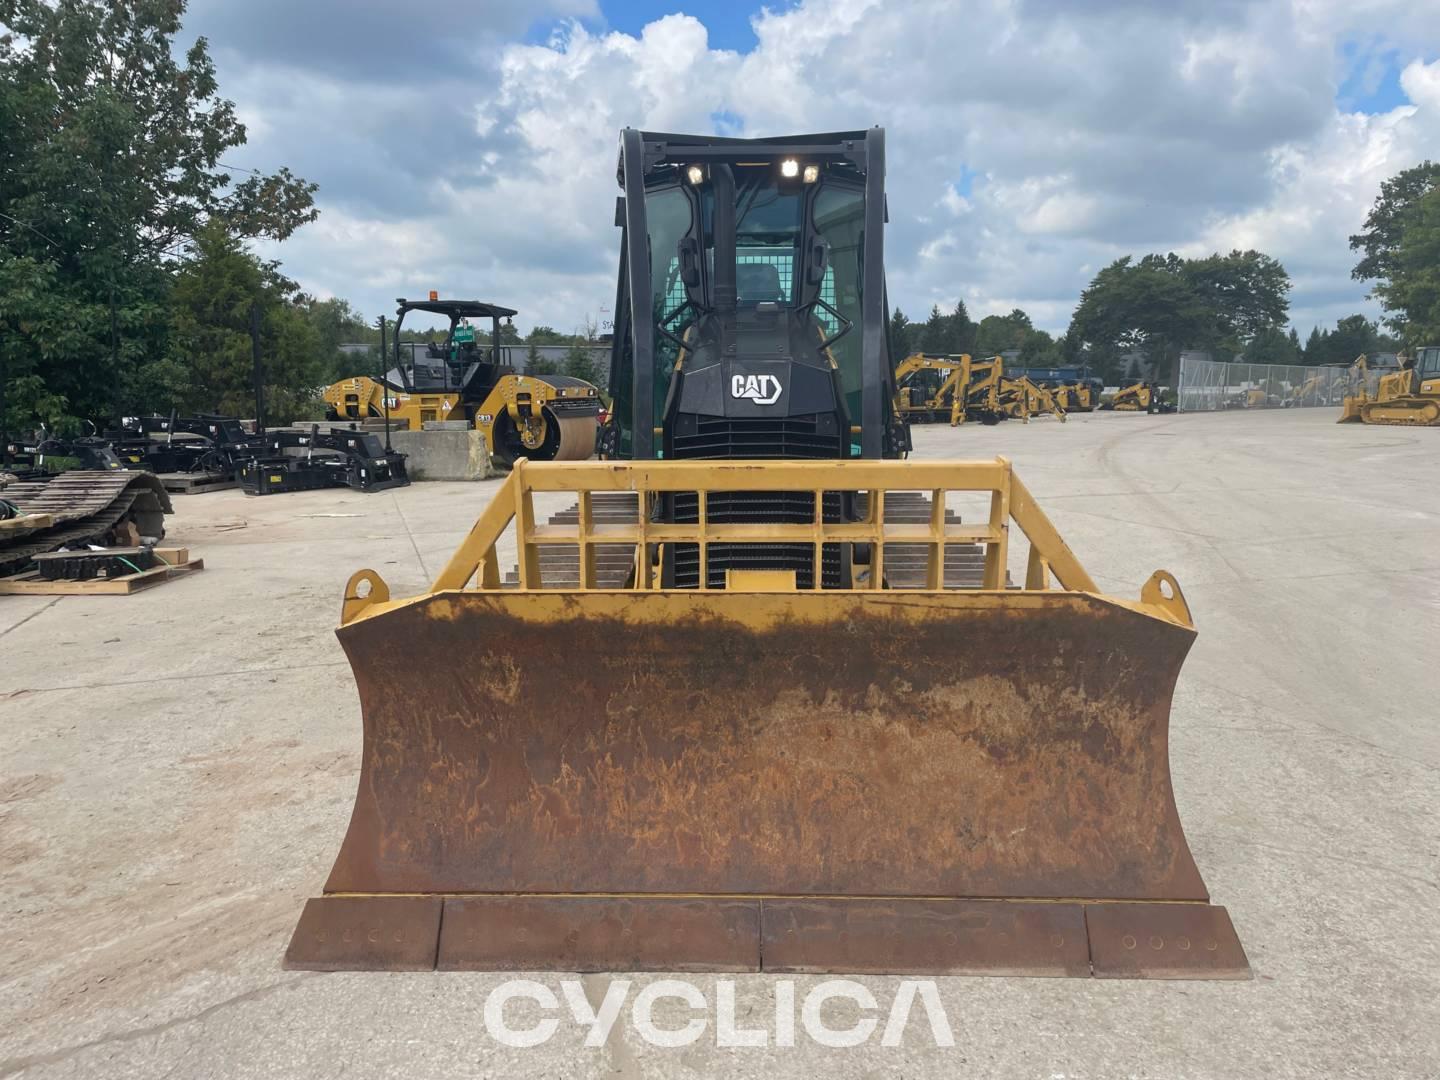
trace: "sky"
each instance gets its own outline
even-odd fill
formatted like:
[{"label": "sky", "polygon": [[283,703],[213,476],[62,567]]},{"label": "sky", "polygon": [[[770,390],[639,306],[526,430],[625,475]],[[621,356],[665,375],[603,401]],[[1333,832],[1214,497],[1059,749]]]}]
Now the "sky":
[{"label": "sky", "polygon": [[408,6],[376,0],[191,0],[181,44],[201,33],[209,39],[223,95],[234,101],[250,137],[225,163],[266,172],[284,165],[318,185],[319,220],[263,251],[313,295],[343,297],[369,317],[393,312],[394,298],[426,293],[490,300],[518,309],[517,327],[545,324],[566,332],[610,318],[620,237],[613,216],[618,133],[622,127],[758,136],[883,126],[887,129],[887,274],[891,300],[915,320],[963,299],[973,318],[1023,307],[1039,326],[1060,333],[1094,273],[1121,255],[1173,251],[1189,257],[1253,247],[1279,258],[1292,276],[1291,321],[1302,332],[1356,312],[1379,315],[1364,283],[1351,280],[1348,237],[1359,229],[1383,179],[1440,152],[1440,23],[1431,0],[787,0],[755,7],[742,0],[435,0]]}]

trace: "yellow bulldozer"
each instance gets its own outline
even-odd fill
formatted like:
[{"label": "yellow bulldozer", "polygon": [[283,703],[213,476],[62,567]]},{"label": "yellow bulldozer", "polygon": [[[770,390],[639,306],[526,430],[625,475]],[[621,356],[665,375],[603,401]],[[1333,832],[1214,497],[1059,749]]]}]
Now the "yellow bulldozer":
[{"label": "yellow bulldozer", "polygon": [[1378,376],[1374,395],[1369,390],[1370,371],[1366,356],[1360,356],[1350,370],[1350,387],[1342,400],[1342,413],[1338,422],[1414,426],[1440,426],[1440,346],[1425,346],[1401,356],[1399,370]]},{"label": "yellow bulldozer", "polygon": [[[399,300],[394,328],[393,365],[382,380],[360,375],[336,382],[322,391],[329,420],[386,419],[419,431],[426,421],[463,420],[482,433],[492,458],[505,465],[523,456],[533,460],[582,460],[592,455],[601,401],[597,387],[584,380],[557,374],[520,374],[514,367],[508,347],[501,345],[501,320],[515,316],[516,310],[476,300],[442,300],[433,290],[427,300]],[[410,312],[432,313],[449,321],[443,341],[423,344],[401,342],[401,329]],[[489,344],[479,340],[473,322],[488,319],[491,323]]]},{"label": "yellow bulldozer", "polygon": [[[619,163],[621,250],[604,462],[518,462],[429,589],[397,597],[374,570],[359,570],[345,587],[338,636],[357,677],[365,733],[354,812],[323,894],[307,901],[285,956],[290,968],[338,970],[909,972],[1156,978],[1245,978],[1249,966],[1225,908],[1211,905],[1176,812],[1167,751],[1171,694],[1196,630],[1176,580],[1159,570],[1129,599],[1102,593],[1008,461],[908,461],[909,430],[897,409],[883,266],[883,129],[754,140],[622,131]],[[963,523],[950,510],[950,496],[981,497],[988,511]],[[1011,556],[1023,567],[1023,586],[1006,588]],[[951,549],[975,554],[954,577]],[[545,523],[541,509],[572,506]]]}]

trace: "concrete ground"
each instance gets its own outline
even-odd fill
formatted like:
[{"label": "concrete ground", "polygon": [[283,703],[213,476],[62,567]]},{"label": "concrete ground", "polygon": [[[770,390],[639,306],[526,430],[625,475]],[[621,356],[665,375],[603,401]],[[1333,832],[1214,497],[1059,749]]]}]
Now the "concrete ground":
[{"label": "concrete ground", "polygon": [[[426,484],[373,496],[338,491],[249,500],[235,491],[178,499],[170,537],[206,560],[203,574],[127,598],[0,598],[0,1077],[518,1076],[859,1076],[1142,1077],[1435,1076],[1440,1073],[1440,929],[1440,432],[1335,425],[1335,409],[1157,417],[1105,414],[987,427],[917,429],[922,457],[1006,455],[1103,588],[1131,597],[1155,567],[1171,569],[1183,585],[1201,634],[1180,679],[1173,714],[1172,761],[1180,813],[1214,902],[1228,906],[1256,973],[1248,983],[1161,983],[957,978],[937,980],[956,1046],[938,1049],[917,1014],[899,1047],[826,1048],[801,1035],[795,1047],[717,1048],[711,1033],[681,1050],[650,1046],[623,1018],[606,1046],[587,1048],[572,1024],[535,1049],[507,1049],[486,1033],[482,1008],[500,975],[323,975],[281,971],[280,959],[304,898],[318,893],[347,822],[359,762],[360,715],[348,669],[333,636],[343,581],[358,567],[377,568],[399,595],[420,588],[448,556],[498,483]],[[767,1024],[777,980],[754,975],[734,980],[741,1022]],[[900,980],[860,979],[887,1008]],[[598,1002],[609,978],[588,976],[583,990]],[[714,1007],[716,979],[694,979]],[[796,979],[800,996],[820,980]]]}]

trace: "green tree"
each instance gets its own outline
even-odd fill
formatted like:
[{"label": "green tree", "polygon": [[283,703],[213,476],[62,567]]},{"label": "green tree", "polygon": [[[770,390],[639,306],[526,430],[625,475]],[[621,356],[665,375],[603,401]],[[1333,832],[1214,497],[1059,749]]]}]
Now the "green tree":
[{"label": "green tree", "polygon": [[152,369],[154,401],[184,411],[209,411],[250,416],[254,411],[250,317],[252,303],[259,306],[261,317],[261,352],[267,423],[276,424],[318,417],[318,393],[332,375],[321,348],[321,338],[307,315],[298,287],[278,273],[275,264],[260,261],[219,223],[203,226],[194,246],[194,257],[177,272],[172,297],[169,353]]},{"label": "green tree", "polygon": [[[976,326],[970,319],[963,300],[959,300],[953,310],[946,315],[934,304],[925,325],[919,327],[918,344],[921,351],[934,354],[955,354],[973,352],[976,346]],[[918,342],[914,334],[916,327],[910,326],[909,346],[913,349]]]},{"label": "green tree", "polygon": [[1147,355],[1153,374],[1161,375],[1184,347],[1195,344],[1209,335],[1210,321],[1197,295],[1180,273],[1181,261],[1175,256],[1147,255],[1137,263],[1127,255],[1101,270],[1083,293],[1066,335],[1097,351],[1102,369],[1115,366],[1120,354],[1137,350]]},{"label": "green tree", "polygon": [[[507,319],[500,324],[499,335],[501,345],[517,345],[528,339],[523,339],[511,320]],[[488,329],[482,330],[477,329],[476,336],[477,342],[491,343],[493,334]]]},{"label": "green tree", "polygon": [[1214,322],[1207,345],[1232,354],[1258,335],[1282,327],[1288,310],[1289,277],[1282,265],[1270,256],[1254,251],[1233,250],[1227,255],[1215,254],[1202,259],[1184,260],[1181,272]]},{"label": "green tree", "polygon": [[585,325],[572,338],[573,343],[561,367],[562,374],[589,382],[603,392],[607,387],[608,368],[602,366],[595,356],[598,334],[598,326],[594,321],[587,318]]},{"label": "green tree", "polygon": [[1440,343],[1440,186],[1436,186],[1420,197],[1400,216],[1400,234],[1390,262],[1388,276],[1381,279],[1373,292],[1391,316],[1388,321],[1400,334],[1406,344],[1414,346]]},{"label": "green tree", "polygon": [[[295,300],[296,307],[317,337],[317,360],[321,363],[326,384],[355,374],[374,370],[378,359],[379,336],[377,327],[358,312],[345,300],[338,298],[320,300],[302,293]],[[363,360],[341,351],[340,345],[369,342],[376,346],[376,355]]]},{"label": "green tree", "polygon": [[1246,345],[1243,351],[1243,358],[1247,363],[1279,365],[1296,365],[1302,361],[1299,353],[1292,343],[1291,336],[1276,327],[1266,327],[1255,335]]},{"label": "green tree", "polygon": [[1025,333],[1020,346],[1021,350],[1020,361],[1025,367],[1048,367],[1057,366],[1061,360],[1060,346],[1047,331],[1036,329],[1031,329]]},{"label": "green tree", "polygon": [[970,318],[963,300],[957,300],[956,306],[949,316],[947,326],[948,342],[947,352],[952,354],[967,353],[975,353],[977,326]]},{"label": "green tree", "polygon": [[926,322],[919,329],[919,344],[921,351],[934,354],[942,354],[948,352],[948,327],[947,318],[936,305],[932,305],[932,309]]},{"label": "green tree", "polygon": [[573,341],[573,335],[566,335],[547,325],[536,325],[525,338],[525,342],[542,345],[569,344]]},{"label": "green tree", "polygon": [[1015,309],[1007,315],[993,315],[984,317],[978,324],[974,348],[978,354],[988,356],[1011,350],[1022,350],[1026,344],[1027,336],[1035,332],[1031,319],[1022,309]]},{"label": "green tree", "polygon": [[605,378],[600,366],[594,358],[590,349],[581,343],[576,341],[571,347],[562,365],[561,374],[589,382],[602,389],[605,385]]},{"label": "green tree", "polygon": [[889,338],[892,357],[897,363],[917,350],[912,344],[912,339],[918,330],[897,306],[891,317],[889,327]]},{"label": "green tree", "polygon": [[1137,261],[1125,256],[1100,271],[1083,293],[1067,333],[1072,351],[1093,353],[1098,370],[1113,370],[1123,355],[1137,350],[1146,356],[1151,375],[1163,381],[1173,377],[1180,351],[1189,348],[1232,354],[1262,332],[1281,327],[1288,309],[1289,277],[1278,262],[1260,252],[1233,252],[1190,261],[1173,254],[1149,254]]},{"label": "green tree", "polygon": [[546,358],[539,352],[538,343],[532,340],[528,345],[525,366],[525,373],[536,375],[560,374],[560,365],[553,361]]},{"label": "green tree", "polygon": [[1337,321],[1335,329],[1327,334],[1325,345],[1326,363],[1351,364],[1360,354],[1372,354],[1378,350],[1379,336],[1377,326],[1363,315],[1356,314]]},{"label": "green tree", "polygon": [[0,346],[11,425],[40,421],[62,428],[152,404],[143,398],[156,378],[173,376],[157,369],[170,321],[166,312],[172,271],[200,230],[210,221],[239,236],[283,239],[315,216],[313,186],[282,170],[235,181],[220,159],[246,141],[232,103],[218,96],[213,66],[202,38],[186,50],[176,42],[184,0],[0,0],[0,199]]},{"label": "green tree", "polygon": [[1389,281],[1398,270],[1398,254],[1411,210],[1419,200],[1440,186],[1440,163],[1427,160],[1382,182],[1380,192],[1365,221],[1363,231],[1350,237],[1349,244],[1352,250],[1363,252],[1363,256],[1352,270],[1352,277],[1357,280]]}]

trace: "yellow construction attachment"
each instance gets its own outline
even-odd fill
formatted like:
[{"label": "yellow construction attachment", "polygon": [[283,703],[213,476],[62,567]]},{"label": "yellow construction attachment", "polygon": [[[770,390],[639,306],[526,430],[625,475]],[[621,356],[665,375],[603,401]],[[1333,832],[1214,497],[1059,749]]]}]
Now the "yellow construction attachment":
[{"label": "yellow construction attachment", "polygon": [[[369,569],[351,577],[338,633],[358,680],[365,732],[357,805],[323,897],[309,901],[287,952],[288,966],[319,969],[835,971],[1207,978],[1248,976],[1245,956],[1224,909],[1211,906],[1176,813],[1166,750],[1171,693],[1195,629],[1177,583],[1161,570],[1129,601],[1103,595],[1005,459],[975,462],[670,461],[531,464],[521,460],[428,591],[400,599]],[[812,552],[813,569],[838,555],[853,564],[849,588],[797,588],[797,571],[764,568],[779,545]],[[736,492],[769,494],[788,507],[813,507],[780,523],[728,518],[721,511]],[[985,563],[979,588],[942,588],[946,547],[981,544]],[[701,588],[666,588],[659,572],[668,544],[698,548]],[[887,588],[891,549],[922,547],[926,588]],[[629,549],[634,567],[623,588],[598,589],[597,561],[617,544]],[[581,582],[546,587],[547,549],[577,555]],[[920,491],[931,500],[928,521],[894,522],[884,508]],[[954,521],[946,502],[981,496],[988,510],[976,524]],[[1024,584],[1005,587],[1012,546],[1024,546]],[[698,508],[690,523],[657,520],[682,497]],[[566,524],[539,523],[553,500],[578,507]],[[732,568],[717,580],[702,568],[717,558]],[[613,512],[620,496],[636,502],[632,517]],[[502,584],[510,563],[518,563],[518,585]]]}]

